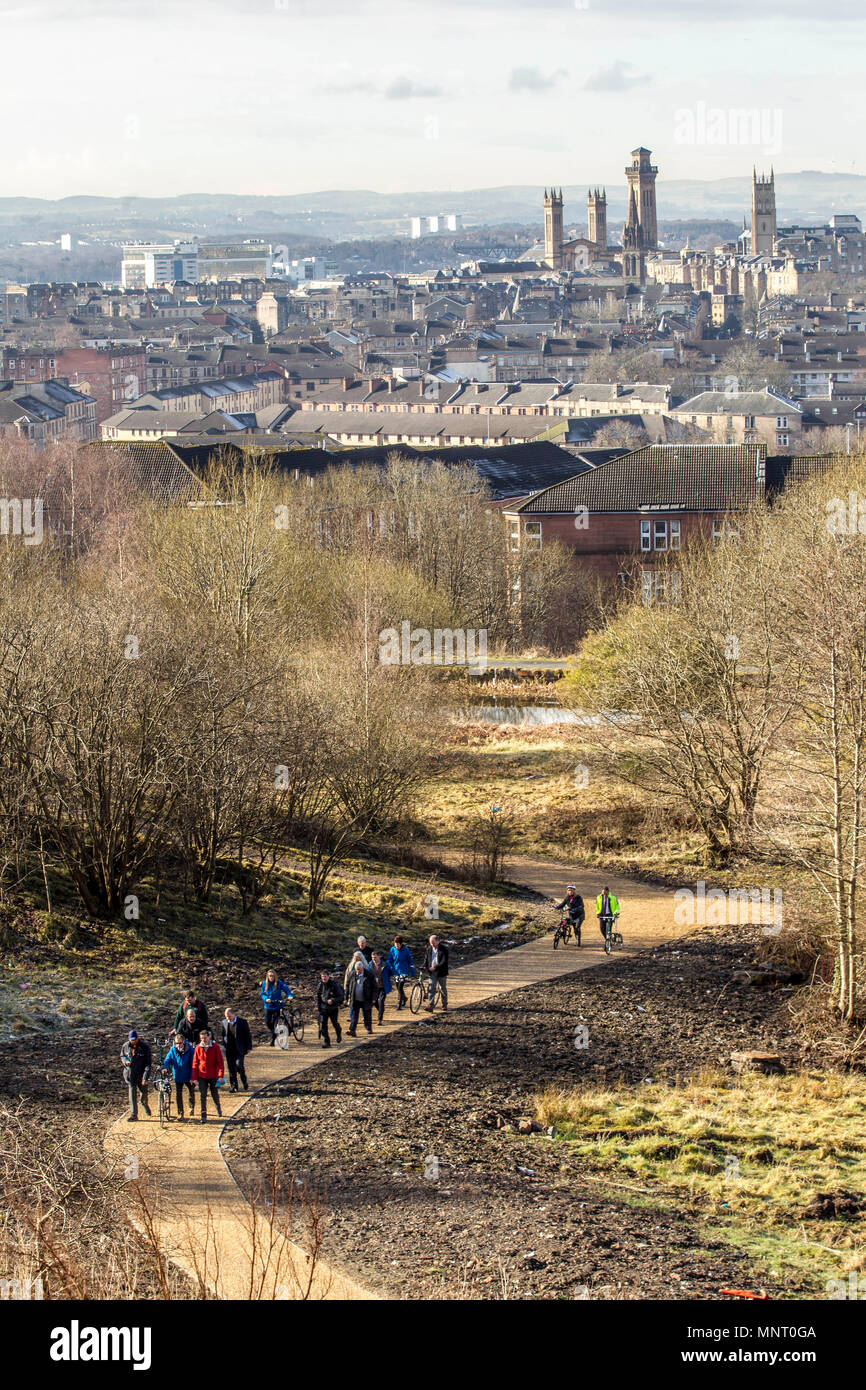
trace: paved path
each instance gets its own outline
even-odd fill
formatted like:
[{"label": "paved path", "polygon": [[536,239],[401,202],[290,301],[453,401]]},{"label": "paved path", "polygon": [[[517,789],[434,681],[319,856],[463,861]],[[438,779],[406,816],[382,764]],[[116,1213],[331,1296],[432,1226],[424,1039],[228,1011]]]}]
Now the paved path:
[{"label": "paved path", "polygon": [[[374,1295],[320,1261],[311,1272],[309,1255],[275,1230],[266,1215],[255,1212],[239,1191],[220,1153],[221,1123],[209,1112],[209,1124],[172,1122],[165,1130],[144,1116],[133,1126],[122,1117],[110,1129],[105,1146],[141,1177],[140,1192],[159,1190],[154,1222],[164,1254],[214,1297],[228,1299],[291,1298],[365,1299]],[[600,887],[597,874],[573,873],[572,877],[587,904],[588,918],[579,952],[573,944],[553,952],[551,935],[455,969],[449,978],[449,1005],[459,1008],[505,992],[592,966],[605,961],[592,903]],[[391,1005],[383,1027],[326,1052],[319,1046],[314,1022],[307,1027],[307,1040],[300,1047],[293,1041],[288,1052],[257,1046],[248,1060],[248,1073],[253,1091],[326,1062],[352,1047],[375,1043],[376,1036],[421,1021],[406,1010],[398,1016]],[[620,897],[627,952],[642,949],[675,937],[673,891],[610,875],[608,885]],[[509,877],[550,896],[562,897],[565,881],[561,862],[514,856],[508,862]],[[234,1115],[250,1096],[221,1092],[224,1120]]]}]

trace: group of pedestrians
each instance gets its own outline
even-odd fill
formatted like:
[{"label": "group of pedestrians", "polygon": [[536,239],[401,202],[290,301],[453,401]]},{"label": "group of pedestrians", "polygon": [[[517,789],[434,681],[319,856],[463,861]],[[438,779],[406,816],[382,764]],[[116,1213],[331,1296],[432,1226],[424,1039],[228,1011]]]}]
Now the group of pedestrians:
[{"label": "group of pedestrians", "polygon": [[[346,968],[342,983],[327,970],[321,970],[317,993],[317,1004],[323,1048],[331,1047],[329,1026],[333,1026],[337,1043],[343,1039],[338,1010],[344,1003],[349,1007],[348,1037],[355,1037],[361,1019],[366,1033],[373,1033],[373,1013],[375,1009],[379,1025],[383,1023],[387,996],[396,989],[398,1012],[407,1006],[406,983],[418,975],[412,953],[403,936],[398,934],[386,955],[370,946],[366,936],[357,937],[357,946]],[[448,1011],[447,980],[449,968],[449,948],[438,936],[432,935],[428,940],[423,964],[429,978],[427,1010],[433,1011],[437,985],[440,990],[443,1010]]]},{"label": "group of pedestrians", "polygon": [[[227,1065],[231,1090],[249,1090],[244,1059],[253,1046],[249,1022],[232,1007],[227,1007],[219,1026],[219,1041],[210,1028],[207,1008],[192,989],[187,989],[176,1015],[172,1043],[161,1063],[174,1087],[178,1120],[186,1120],[185,1107],[188,1102],[190,1117],[194,1119],[198,1092],[200,1123],[207,1123],[207,1103],[209,1096],[218,1115],[222,1114],[218,1088],[223,1084]],[[131,1030],[121,1052],[121,1061],[129,1098],[129,1122],[137,1121],[139,1105],[150,1116],[148,1089],[153,1063],[151,1048],[135,1030]]]},{"label": "group of pedestrians", "polygon": [[[188,988],[176,1013],[171,1044],[160,1064],[173,1086],[178,1120],[195,1117],[198,1096],[200,1124],[206,1123],[209,1097],[219,1117],[222,1113],[219,1094],[227,1067],[230,1090],[249,1089],[244,1060],[253,1046],[250,1024],[232,1007],[225,1008],[217,1038],[210,1025],[208,1009],[192,988]],[[402,935],[397,934],[387,954],[372,948],[362,935],[341,980],[325,968],[320,972],[316,994],[322,1048],[331,1047],[331,1027],[338,1044],[343,1040],[339,1009],[348,1005],[348,1037],[356,1037],[359,1020],[368,1034],[373,1033],[373,1011],[382,1025],[387,996],[396,990],[398,1012],[407,1007],[406,984],[418,975],[413,954]],[[154,1060],[149,1043],[133,1028],[121,1050],[121,1063],[129,1100],[129,1123],[138,1120],[139,1105],[150,1117],[149,1086]],[[428,1010],[432,1012],[438,987],[443,1010],[448,1008],[449,951],[445,942],[435,934],[428,938],[422,965],[428,976]],[[292,991],[274,969],[268,969],[259,989],[271,1047],[276,1045],[276,1027],[285,1005],[294,998]]]}]

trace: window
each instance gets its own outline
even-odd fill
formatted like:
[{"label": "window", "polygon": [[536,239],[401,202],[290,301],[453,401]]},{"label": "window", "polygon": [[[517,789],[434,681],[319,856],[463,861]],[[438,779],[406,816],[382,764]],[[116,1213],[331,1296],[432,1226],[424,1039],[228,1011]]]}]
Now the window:
[{"label": "window", "polygon": [[540,521],[524,522],[524,537],[527,550],[540,550],[542,545],[542,525]]},{"label": "window", "polygon": [[779,432],[776,437],[778,445],[784,446],[788,446],[789,442],[789,434],[786,432]]},{"label": "window", "polygon": [[667,523],[663,521],[655,521],[653,529],[653,540],[654,548],[658,550],[667,550]]},{"label": "window", "polygon": [[651,523],[648,521],[641,521],[641,551],[648,551],[652,549],[651,532]]},{"label": "window", "polygon": [[740,542],[740,531],[739,524],[728,520],[713,521],[713,528],[712,537],[714,546],[718,545],[726,541]]},{"label": "window", "polygon": [[520,546],[519,519],[510,520],[510,547],[511,551],[515,552],[519,550]]},{"label": "window", "polygon": [[787,429],[788,425],[788,417],[785,415],[781,416],[777,416],[777,428],[782,429]]},{"label": "window", "polygon": [[670,550],[679,550],[681,547],[681,524],[679,520],[672,520],[670,523]]}]

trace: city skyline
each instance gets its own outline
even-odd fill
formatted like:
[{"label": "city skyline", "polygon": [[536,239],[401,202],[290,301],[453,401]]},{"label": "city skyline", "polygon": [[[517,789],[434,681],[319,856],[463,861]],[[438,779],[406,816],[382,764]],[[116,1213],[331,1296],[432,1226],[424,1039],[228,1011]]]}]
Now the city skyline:
[{"label": "city skyline", "polygon": [[[766,5],[757,13],[741,0],[710,16],[679,0],[662,0],[649,11],[635,0],[443,1],[434,14],[418,0],[396,6],[392,0],[260,0],[239,15],[235,5],[218,0],[206,9],[183,3],[89,0],[72,12],[54,0],[36,0],[31,7],[2,3],[0,16],[20,51],[38,55],[39,100],[33,101],[33,65],[9,63],[0,103],[7,131],[19,129],[0,179],[0,197],[169,196],[207,189],[257,195],[371,188],[387,193],[553,183],[570,185],[620,182],[623,155],[639,138],[662,157],[666,179],[734,177],[773,163],[778,176],[810,168],[833,173],[866,173],[856,140],[864,101],[859,81],[846,81],[862,64],[866,28],[852,0],[830,0],[816,16],[804,0]],[[817,86],[831,84],[835,101],[823,107],[812,99]]]}]

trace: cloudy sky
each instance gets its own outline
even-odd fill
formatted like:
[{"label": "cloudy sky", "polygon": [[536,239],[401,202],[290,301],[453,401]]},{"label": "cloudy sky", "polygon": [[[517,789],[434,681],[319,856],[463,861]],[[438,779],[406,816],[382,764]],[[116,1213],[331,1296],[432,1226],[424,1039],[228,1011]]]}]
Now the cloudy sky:
[{"label": "cloudy sky", "polygon": [[[666,177],[726,177],[773,160],[776,169],[866,173],[863,145],[866,8],[857,0],[494,0],[137,0],[0,0],[4,60],[0,102],[6,139],[0,171],[0,196],[60,197],[71,193],[165,195],[194,191],[276,194],[334,189],[445,190],[519,183],[621,183],[626,153],[641,142],[651,148]],[[730,112],[755,108],[761,118],[745,130]]]}]

